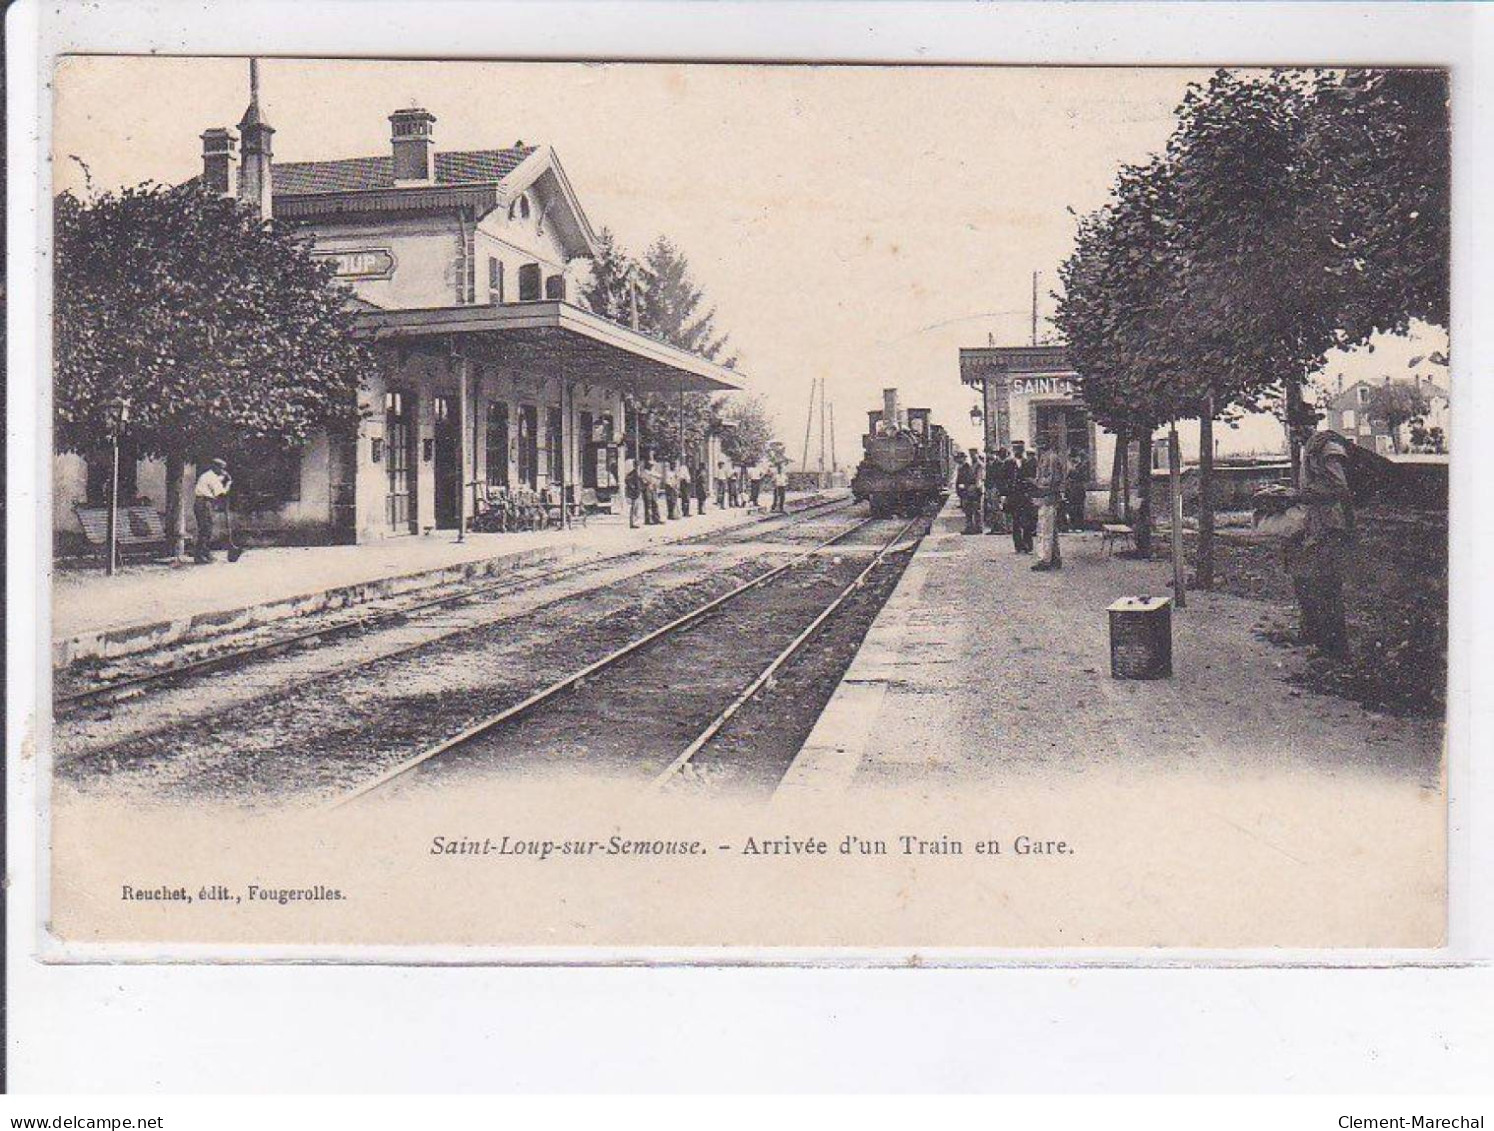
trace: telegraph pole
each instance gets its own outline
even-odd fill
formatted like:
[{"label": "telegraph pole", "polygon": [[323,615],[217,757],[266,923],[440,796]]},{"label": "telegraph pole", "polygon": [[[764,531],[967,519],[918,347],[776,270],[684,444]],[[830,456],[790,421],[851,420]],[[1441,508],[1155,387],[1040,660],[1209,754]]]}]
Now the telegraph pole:
[{"label": "telegraph pole", "polygon": [[834,407],[833,402],[829,406],[830,453],[832,475],[836,474],[837,468],[834,423]]},{"label": "telegraph pole", "polygon": [[806,427],[803,450],[803,457],[801,461],[801,469],[807,472],[808,468],[809,447],[813,416],[816,378],[812,378],[808,413],[806,421]]},{"label": "telegraph pole", "polygon": [[1032,275],[1032,299],[1031,322],[1031,344],[1035,347],[1038,343],[1037,327],[1038,323],[1038,284],[1039,272],[1034,271]]},{"label": "telegraph pole", "polygon": [[820,445],[819,468],[819,487],[824,488],[826,484],[825,478],[826,466],[826,423],[825,400],[825,381],[821,378],[820,385]]}]

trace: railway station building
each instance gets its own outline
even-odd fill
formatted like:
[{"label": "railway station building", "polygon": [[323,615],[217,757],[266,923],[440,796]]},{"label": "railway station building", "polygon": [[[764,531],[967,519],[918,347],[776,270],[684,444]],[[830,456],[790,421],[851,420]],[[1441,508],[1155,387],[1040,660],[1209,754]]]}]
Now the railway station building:
[{"label": "railway station building", "polygon": [[[292,164],[273,161],[273,136],[254,91],[236,131],[218,125],[201,133],[203,189],[241,198],[268,219],[295,224],[353,292],[360,331],[373,341],[377,361],[360,394],[363,420],[355,434],[319,436],[278,465],[242,469],[254,493],[235,504],[253,508],[235,519],[255,533],[286,541],[363,542],[456,527],[472,518],[480,500],[521,487],[596,509],[619,509],[627,461],[625,403],[632,395],[739,390],[740,374],[599,317],[581,305],[578,291],[596,244],[593,228],[553,149],[520,141],[501,148],[451,152],[436,148],[435,116],[418,107],[390,113],[387,150],[379,155]],[[77,529],[72,507],[97,491],[108,471],[75,455],[57,456],[53,526]],[[127,458],[120,474],[122,496],[145,495],[160,508],[165,492],[163,464]]]},{"label": "railway station building", "polygon": [[1082,379],[1068,363],[1063,345],[1042,345],[1038,346],[961,348],[960,353],[961,383],[973,388],[980,398],[987,458],[999,448],[1011,449],[1019,442],[1026,451],[1042,452],[1049,444],[1056,428],[1062,430],[1066,452],[1083,451],[1088,463],[1091,490],[1107,487],[1115,449],[1115,437],[1095,423],[1084,401]]}]

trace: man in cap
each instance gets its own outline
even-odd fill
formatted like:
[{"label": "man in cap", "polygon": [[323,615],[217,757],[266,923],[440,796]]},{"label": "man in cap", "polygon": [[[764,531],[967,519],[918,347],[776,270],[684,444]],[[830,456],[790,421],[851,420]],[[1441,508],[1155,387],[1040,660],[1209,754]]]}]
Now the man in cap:
[{"label": "man in cap", "polygon": [[1302,527],[1285,539],[1284,558],[1299,605],[1302,640],[1326,655],[1341,658],[1349,653],[1343,593],[1343,578],[1350,550],[1354,522],[1353,499],[1350,487],[1350,442],[1334,430],[1317,430],[1318,414],[1308,405],[1298,406],[1292,420],[1293,435],[1302,447],[1296,497],[1306,513]]},{"label": "man in cap", "polygon": [[1038,456],[1034,493],[1038,507],[1037,528],[1037,560],[1031,568],[1035,571],[1057,570],[1062,567],[1059,539],[1058,511],[1062,497],[1066,468],[1061,448],[1064,438],[1061,431],[1055,429],[1047,445]]},{"label": "man in cap", "polygon": [[956,452],[957,468],[955,482],[955,489],[965,517],[965,525],[962,533],[967,535],[980,533],[979,508],[981,504],[981,492],[977,482],[977,470],[973,461],[962,450]]},{"label": "man in cap", "polygon": [[193,510],[197,533],[193,560],[200,565],[214,561],[212,550],[215,532],[214,511],[219,506],[218,499],[225,500],[232,483],[225,459],[214,458],[207,469],[199,475],[194,490]]}]

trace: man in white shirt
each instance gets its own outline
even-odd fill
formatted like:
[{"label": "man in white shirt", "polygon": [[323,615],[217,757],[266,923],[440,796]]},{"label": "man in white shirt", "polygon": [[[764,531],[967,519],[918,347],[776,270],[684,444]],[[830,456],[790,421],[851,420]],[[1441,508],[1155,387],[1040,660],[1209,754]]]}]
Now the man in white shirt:
[{"label": "man in white shirt", "polygon": [[786,513],[786,491],[788,483],[788,476],[785,464],[781,463],[774,466],[773,477],[773,496],[772,511],[779,513]]},{"label": "man in white shirt", "polygon": [[688,463],[682,460],[678,463],[677,478],[677,485],[681,517],[689,517],[691,512],[691,501],[693,493],[693,485]]},{"label": "man in white shirt", "polygon": [[220,499],[225,499],[232,484],[225,460],[218,458],[213,460],[208,468],[199,475],[195,485],[193,509],[197,535],[194,551],[194,561],[200,565],[213,561],[212,546],[215,530],[214,512]]}]

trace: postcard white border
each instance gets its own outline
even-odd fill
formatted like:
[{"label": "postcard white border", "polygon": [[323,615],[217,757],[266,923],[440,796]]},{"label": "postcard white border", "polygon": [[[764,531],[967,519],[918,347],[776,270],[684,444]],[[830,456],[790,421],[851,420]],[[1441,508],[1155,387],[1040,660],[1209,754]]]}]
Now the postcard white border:
[{"label": "postcard white border", "polygon": [[[203,947],[150,948],[149,958],[169,966],[48,966],[38,961],[37,884],[44,840],[35,755],[48,699],[46,549],[50,545],[46,431],[48,400],[40,382],[36,253],[48,199],[42,179],[51,101],[34,79],[67,50],[331,56],[893,61],[1108,64],[1295,63],[1335,60],[1450,65],[1454,76],[1455,132],[1453,350],[1460,436],[1472,436],[1494,413],[1484,374],[1492,372],[1489,346],[1470,316],[1489,307],[1489,269],[1476,252],[1488,245],[1475,187],[1491,183],[1487,138],[1470,116],[1489,104],[1488,13],[1462,6],[1324,4],[1180,5],[490,3],[260,2],[226,5],[15,6],[10,10],[10,350],[9,553],[10,962],[13,1028],[28,1035],[14,1069],[64,1080],[69,1058],[89,1046],[87,1025],[71,1019],[99,1015],[86,987],[119,982],[160,1010],[176,1009],[203,992],[241,1002],[234,1025],[270,1025],[289,1001],[323,1000],[333,984],[389,998],[414,1015],[430,1008],[422,993],[460,978],[523,985],[522,1002],[537,1010],[565,979],[639,977],[678,989],[673,1012],[693,1016],[701,994],[752,1014],[765,976],[808,980],[829,1004],[848,978],[875,995],[889,992],[885,972],[824,967],[948,963],[941,986],[956,978],[1030,1009],[1065,970],[1088,981],[1175,988],[1180,979],[1201,993],[1282,992],[1281,975],[1305,976],[1350,1013],[1351,975],[1389,985],[1392,968],[1397,977],[1423,980],[1457,1018],[1468,978],[1488,988],[1486,960],[1494,950],[1494,905],[1475,897],[1493,878],[1491,838],[1474,836],[1492,815],[1489,775],[1467,754],[1494,748],[1491,699],[1471,693],[1494,673],[1493,601],[1471,583],[1490,571],[1491,508],[1481,507],[1479,485],[1494,482],[1492,446],[1464,441],[1453,465],[1453,591],[1449,733],[1449,946],[1440,951],[917,951],[853,951],[447,948],[246,948],[212,953],[223,958],[312,964],[314,969],[201,965]],[[139,947],[49,948],[46,957],[104,964],[142,960]],[[507,970],[321,969],[326,962],[518,965]],[[1095,1018],[1117,1030],[1151,993],[1123,990]],[[814,964],[794,972],[693,967],[761,961]],[[344,1064],[351,1086],[374,1086],[383,1078],[376,1064]],[[564,965],[683,963],[683,969],[575,971]],[[184,1069],[187,1064],[115,1048],[121,1061]],[[350,1007],[329,1022],[353,1035],[363,1010]],[[122,1088],[130,1088],[126,1065],[95,1061]],[[963,990],[945,1001],[951,1010],[966,1002]],[[223,1077],[199,1064],[204,1081]]]}]

